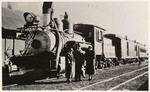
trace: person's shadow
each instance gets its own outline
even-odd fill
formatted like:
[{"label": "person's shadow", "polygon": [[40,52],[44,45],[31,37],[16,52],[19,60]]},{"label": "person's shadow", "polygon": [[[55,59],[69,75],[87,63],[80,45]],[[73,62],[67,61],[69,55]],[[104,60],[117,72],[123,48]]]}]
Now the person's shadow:
[{"label": "person's shadow", "polygon": [[65,81],[51,81],[49,82],[35,82],[32,84],[57,84],[64,83],[68,83]]},{"label": "person's shadow", "polygon": [[56,84],[67,83],[71,83],[75,81],[69,82],[64,81],[66,80],[61,80],[59,81],[45,81],[35,82],[37,81],[33,82],[32,81],[30,82],[18,83],[16,84],[23,85],[30,85],[37,84],[35,85],[46,84]]}]

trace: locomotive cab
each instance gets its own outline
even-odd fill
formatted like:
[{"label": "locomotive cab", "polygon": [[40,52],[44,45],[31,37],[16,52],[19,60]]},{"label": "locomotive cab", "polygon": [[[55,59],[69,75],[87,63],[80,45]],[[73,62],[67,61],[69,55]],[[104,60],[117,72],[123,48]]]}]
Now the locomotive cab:
[{"label": "locomotive cab", "polygon": [[99,63],[99,62],[104,61],[104,52],[103,48],[104,50],[103,35],[104,31],[106,31],[106,30],[100,27],[94,25],[86,24],[75,24],[74,27],[74,31],[81,32],[83,37],[85,38],[85,41],[91,43],[92,46],[95,53],[95,66],[97,70]]}]

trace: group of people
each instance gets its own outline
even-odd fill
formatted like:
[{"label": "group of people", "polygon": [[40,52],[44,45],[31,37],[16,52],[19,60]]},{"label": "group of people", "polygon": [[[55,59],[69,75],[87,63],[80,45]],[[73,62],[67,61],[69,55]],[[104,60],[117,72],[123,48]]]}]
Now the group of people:
[{"label": "group of people", "polygon": [[[89,79],[87,80],[92,80],[93,76],[94,72],[95,74],[94,67],[94,51],[93,51],[91,46],[89,46],[87,51],[84,54],[83,51],[81,49],[80,45],[78,44],[74,47],[76,48],[69,48],[66,54],[66,60],[65,58],[66,64],[66,76],[67,80],[65,81],[69,82],[73,80],[71,79],[74,79],[74,81],[81,81],[81,76],[84,77],[85,77],[85,74],[88,74],[89,75]],[[84,69],[85,63],[86,61],[86,66],[84,71]]]}]

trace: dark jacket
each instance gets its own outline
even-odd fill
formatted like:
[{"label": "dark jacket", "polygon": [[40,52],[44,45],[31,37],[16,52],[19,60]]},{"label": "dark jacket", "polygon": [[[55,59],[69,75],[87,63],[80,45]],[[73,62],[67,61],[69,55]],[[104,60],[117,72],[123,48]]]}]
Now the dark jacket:
[{"label": "dark jacket", "polygon": [[84,58],[83,53],[82,53],[79,51],[75,50],[73,53],[75,60],[75,80],[81,80],[82,70],[81,70],[84,62]]},{"label": "dark jacket", "polygon": [[94,70],[95,66],[94,55],[94,51],[86,51],[85,55],[86,65],[86,72],[84,73],[89,74],[94,74],[95,72],[95,68]]},{"label": "dark jacket", "polygon": [[84,58],[83,53],[82,53],[79,51],[75,51],[73,52],[75,61],[77,67],[81,68],[84,62]]}]

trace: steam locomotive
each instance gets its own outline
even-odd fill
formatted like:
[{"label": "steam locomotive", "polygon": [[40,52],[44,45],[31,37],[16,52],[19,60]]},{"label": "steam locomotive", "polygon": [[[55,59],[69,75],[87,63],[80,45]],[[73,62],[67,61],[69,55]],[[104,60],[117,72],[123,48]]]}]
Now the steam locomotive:
[{"label": "steam locomotive", "polygon": [[[18,79],[15,81],[23,82],[32,81],[43,78],[50,77],[57,77],[60,73],[64,73],[65,71],[65,54],[68,48],[75,47],[76,44],[80,44],[83,50],[84,49],[89,48],[87,47],[92,45],[84,40],[86,39],[84,39],[80,34],[82,33],[78,32],[74,31],[75,32],[70,31],[70,28],[64,31],[59,30],[56,25],[56,23],[57,22],[53,21],[54,24],[52,28],[50,23],[46,26],[38,26],[36,16],[32,13],[24,13],[26,24],[23,28],[19,28],[22,32],[23,33],[19,36],[20,38],[21,39],[25,37],[25,48],[22,50],[21,50],[19,55],[15,55],[11,56],[5,61],[5,65],[3,68],[4,72],[3,77],[5,82],[5,79]],[[26,80],[21,80],[24,79]]]},{"label": "steam locomotive", "polygon": [[[124,38],[115,34],[105,34],[106,30],[100,27],[94,25],[88,24],[74,24],[72,30],[69,26],[69,29],[63,31],[59,30],[59,26],[57,22],[50,17],[50,19],[42,19],[46,21],[47,22],[42,24],[49,24],[41,27],[37,23],[38,21],[33,13],[25,13],[24,16],[25,17],[26,25],[22,28],[19,29],[24,31],[23,32],[23,36],[25,36],[25,47],[22,51],[21,50],[19,55],[14,55],[10,57],[5,61],[5,65],[3,68],[3,73],[4,71],[3,78],[5,82],[5,79],[16,78],[18,82],[32,81],[48,77],[58,77],[59,75],[60,74],[65,72],[65,54],[67,49],[76,46],[76,44],[80,44],[81,48],[81,49],[85,51],[89,46],[92,46],[94,50],[95,54],[95,69],[103,68],[112,66],[116,66],[120,64],[120,63],[124,64],[130,61],[141,61],[148,58],[147,53],[146,47],[144,45],[140,44],[135,41],[128,40],[126,36],[126,38]],[[48,20],[52,20],[51,21],[47,21]],[[48,15],[43,15],[46,16]],[[48,17],[50,16],[49,14]]]}]

